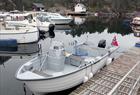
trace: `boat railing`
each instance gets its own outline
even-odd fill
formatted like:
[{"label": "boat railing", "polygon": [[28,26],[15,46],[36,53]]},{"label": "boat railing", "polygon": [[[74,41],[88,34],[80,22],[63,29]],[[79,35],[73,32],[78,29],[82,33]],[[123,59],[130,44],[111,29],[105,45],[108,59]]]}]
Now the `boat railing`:
[{"label": "boat railing", "polygon": [[[140,75],[138,76],[134,73],[139,73],[137,72],[140,68],[140,61],[138,61],[128,72],[115,86],[113,88],[107,95],[118,95],[120,91],[119,91],[122,84],[126,79],[127,77],[128,79],[129,75],[133,73],[134,77],[135,76],[134,79],[135,81],[133,85],[130,90],[128,95],[133,95],[133,91],[135,91],[135,89],[138,85],[140,81]],[[135,74],[136,75],[134,75],[134,74]],[[135,80],[135,78],[136,78],[136,79]]]}]

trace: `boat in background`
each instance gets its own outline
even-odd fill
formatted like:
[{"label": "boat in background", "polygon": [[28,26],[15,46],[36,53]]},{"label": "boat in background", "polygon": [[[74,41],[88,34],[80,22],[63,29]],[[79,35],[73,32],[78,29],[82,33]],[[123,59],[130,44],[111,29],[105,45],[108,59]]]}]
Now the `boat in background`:
[{"label": "boat in background", "polygon": [[0,40],[2,41],[3,39],[3,41],[7,40],[8,41],[12,40],[16,40],[18,44],[25,43],[29,43],[38,42],[39,38],[39,32],[37,28],[36,27],[26,26],[18,26],[6,27],[2,24],[1,23],[0,32]]},{"label": "boat in background", "polygon": [[11,45],[9,46],[10,45],[5,46],[1,46],[0,44],[0,55],[3,55],[1,56],[6,55],[12,56],[23,55],[29,55],[37,53],[41,50],[41,46],[37,43],[32,43],[28,44],[19,44],[12,46]]},{"label": "boat in background", "polygon": [[135,48],[136,47],[140,48],[140,42],[138,42],[135,44]]},{"label": "boat in background", "polygon": [[137,16],[133,18],[131,24],[134,25],[140,25],[140,17],[138,16]]},{"label": "boat in background", "polygon": [[48,18],[49,21],[54,24],[70,24],[68,23],[72,22],[73,18],[70,16],[67,17],[65,16],[60,15],[62,14],[56,13],[45,12],[41,14],[44,18]]},{"label": "boat in background", "polygon": [[132,29],[134,33],[135,38],[136,37],[140,37],[140,26],[132,26]]},{"label": "boat in background", "polygon": [[103,41],[99,42],[98,47],[95,47],[90,44],[86,43],[85,43],[78,45],[75,46],[75,50],[76,50],[74,54],[69,53],[65,51],[63,42],[58,41],[54,41],[52,42],[47,54],[43,56],[41,55],[31,60],[24,64],[17,70],[16,77],[19,80],[25,83],[30,90],[36,94],[42,94],[47,93],[60,91],[68,89],[78,85],[89,80],[92,76],[106,65],[107,65],[107,61],[110,55],[118,49],[118,47],[117,46],[113,46],[109,48],[105,48],[106,46],[105,41]]},{"label": "boat in background", "polygon": [[24,12],[22,13],[8,13],[10,14],[6,16],[5,19],[5,25],[6,23],[7,27],[14,26],[31,26],[36,27],[41,31],[46,31],[46,33],[49,29],[49,27],[52,23],[49,22],[49,20],[38,17],[36,16],[38,15],[33,15],[33,13],[29,12]]}]

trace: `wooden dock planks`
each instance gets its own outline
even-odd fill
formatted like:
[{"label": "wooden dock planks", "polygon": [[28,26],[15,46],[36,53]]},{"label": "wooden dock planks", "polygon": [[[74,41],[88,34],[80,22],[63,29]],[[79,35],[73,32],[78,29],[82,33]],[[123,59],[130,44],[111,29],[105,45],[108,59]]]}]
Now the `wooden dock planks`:
[{"label": "wooden dock planks", "polygon": [[[130,49],[118,58],[115,60],[109,65],[104,68],[99,72],[92,77],[89,81],[85,83],[80,86],[75,90],[71,93],[68,95],[107,95],[112,89],[123,77],[139,60],[140,62],[140,48],[138,48],[134,47]],[[112,94],[115,95],[128,95],[128,94],[132,88],[136,81],[136,80],[140,74],[140,65],[134,69],[134,70],[123,82],[118,89],[119,89],[117,94]],[[140,85],[137,85],[133,91],[131,95],[140,95],[139,93],[140,93],[139,89]]]}]

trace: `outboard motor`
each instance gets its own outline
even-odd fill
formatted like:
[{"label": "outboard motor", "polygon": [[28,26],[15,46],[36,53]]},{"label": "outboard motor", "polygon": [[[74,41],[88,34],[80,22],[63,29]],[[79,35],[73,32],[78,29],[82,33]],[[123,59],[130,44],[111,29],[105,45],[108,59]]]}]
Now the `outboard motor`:
[{"label": "outboard motor", "polygon": [[53,41],[51,44],[50,48],[49,49],[48,57],[47,64],[47,69],[55,72],[61,72],[64,68],[65,59],[64,52],[64,46],[62,42],[57,41]]},{"label": "outboard motor", "polygon": [[50,24],[49,26],[49,30],[48,30],[50,38],[54,38],[55,36],[54,30],[55,26],[54,24]]},{"label": "outboard motor", "polygon": [[104,40],[100,40],[98,44],[98,47],[103,48],[107,47],[106,46],[106,40],[102,39]]}]

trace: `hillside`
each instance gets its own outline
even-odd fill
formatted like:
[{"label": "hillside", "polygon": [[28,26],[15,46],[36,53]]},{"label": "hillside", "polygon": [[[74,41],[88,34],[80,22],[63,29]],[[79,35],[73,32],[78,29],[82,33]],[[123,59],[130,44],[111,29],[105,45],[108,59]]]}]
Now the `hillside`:
[{"label": "hillside", "polygon": [[88,10],[91,11],[97,11],[114,12],[120,12],[118,13],[123,12],[121,13],[125,12],[129,12],[137,10],[138,12],[140,9],[140,0],[0,0],[0,10],[7,10],[7,11],[16,9],[18,10],[22,10],[24,8],[26,10],[32,10],[32,3],[35,2],[39,2],[44,4],[46,8],[47,9],[48,9],[55,6],[65,7],[65,8],[73,10],[74,5],[80,1],[82,3],[87,6]]}]

